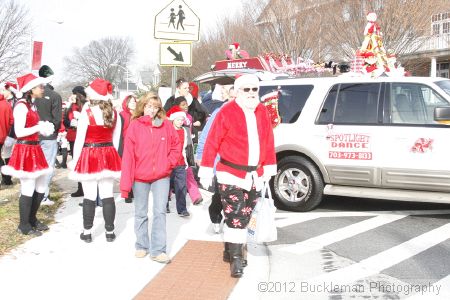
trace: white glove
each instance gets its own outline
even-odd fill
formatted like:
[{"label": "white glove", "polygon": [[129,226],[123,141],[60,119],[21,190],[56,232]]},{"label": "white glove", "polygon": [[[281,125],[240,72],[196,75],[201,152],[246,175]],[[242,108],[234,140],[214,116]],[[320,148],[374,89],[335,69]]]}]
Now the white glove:
[{"label": "white glove", "polygon": [[70,122],[70,126],[73,127],[77,127],[78,122],[77,119],[73,118]]},{"label": "white glove", "polygon": [[55,130],[53,123],[51,123],[48,121],[39,121],[37,127],[38,125],[38,130],[41,135],[46,136],[50,136]]},{"label": "white glove", "polygon": [[208,189],[212,184],[212,178],[202,177],[200,179],[200,184],[202,185],[203,189]]}]

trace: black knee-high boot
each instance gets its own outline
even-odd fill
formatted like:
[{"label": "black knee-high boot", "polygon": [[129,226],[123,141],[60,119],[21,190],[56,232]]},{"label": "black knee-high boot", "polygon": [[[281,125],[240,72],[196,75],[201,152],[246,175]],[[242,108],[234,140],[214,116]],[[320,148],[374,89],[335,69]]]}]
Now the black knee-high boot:
[{"label": "black knee-high boot", "polygon": [[[96,204],[95,200],[93,200],[83,199],[83,225],[84,229],[89,230],[93,227],[93,220],[94,222]],[[82,233],[80,235],[80,239],[88,243],[92,242],[92,236],[90,233],[85,235],[86,234]]]},{"label": "black knee-high boot", "polygon": [[[102,199],[103,209],[103,213],[105,224],[105,230],[107,231],[106,235],[106,239],[109,243],[110,242],[114,241],[116,237],[113,231],[114,231],[114,223],[116,212],[116,208],[114,200],[114,198],[110,197],[112,198],[106,198]],[[108,232],[112,232],[113,233],[108,233]]]},{"label": "black knee-high boot", "polygon": [[[229,245],[231,243],[226,242],[224,243],[223,260],[225,262],[230,262],[230,258]],[[246,267],[247,265],[247,257],[246,244],[243,244],[243,252],[242,267]]]},{"label": "black knee-high boot", "polygon": [[33,194],[32,201],[31,211],[30,213],[29,222],[34,229],[40,231],[45,231],[49,229],[49,227],[38,220],[36,216],[41,203],[44,197],[44,193],[37,193],[36,190]]},{"label": "black knee-high boot", "polygon": [[243,244],[229,243],[230,263],[230,265],[231,277],[238,278],[240,278],[243,274],[243,269],[242,262],[243,258],[242,254],[243,248]]},{"label": "black knee-high boot", "polygon": [[[11,179],[11,176],[7,175],[3,175],[2,173],[2,184],[5,185],[13,185],[13,183]],[[6,158],[5,160],[5,164],[8,165],[9,161],[9,158]]]},{"label": "black knee-high boot", "polygon": [[19,207],[20,223],[18,227],[18,231],[23,234],[28,235],[33,235],[38,236],[42,235],[42,233],[33,229],[30,223],[30,215],[32,207],[32,197],[21,195],[19,199]]},{"label": "black knee-high boot", "polygon": [[79,197],[84,196],[84,194],[81,182],[78,182],[78,186],[77,191],[73,192],[72,194],[71,192],[71,197]]},{"label": "black knee-high boot", "polygon": [[67,159],[68,153],[67,148],[61,148],[62,159],[61,168],[62,168],[66,169],[67,167]]}]

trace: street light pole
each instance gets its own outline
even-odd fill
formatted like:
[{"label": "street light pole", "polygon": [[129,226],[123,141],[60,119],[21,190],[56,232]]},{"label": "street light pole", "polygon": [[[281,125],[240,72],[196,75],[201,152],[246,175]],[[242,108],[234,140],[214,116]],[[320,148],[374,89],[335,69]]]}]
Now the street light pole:
[{"label": "street light pole", "polygon": [[122,68],[124,71],[125,69],[126,75],[126,90],[128,95],[129,91],[129,72],[128,68],[118,64],[110,64],[110,66],[114,66]]},{"label": "street light pole", "polygon": [[[33,27],[31,27],[30,30],[30,68],[30,72],[34,71],[33,70],[32,66],[33,62],[34,46],[34,40],[33,31]],[[64,23],[64,20],[62,19],[55,19],[57,20],[49,19],[44,20],[46,21],[60,25]],[[34,28],[35,30],[41,24],[37,24],[38,26],[35,26]]]}]

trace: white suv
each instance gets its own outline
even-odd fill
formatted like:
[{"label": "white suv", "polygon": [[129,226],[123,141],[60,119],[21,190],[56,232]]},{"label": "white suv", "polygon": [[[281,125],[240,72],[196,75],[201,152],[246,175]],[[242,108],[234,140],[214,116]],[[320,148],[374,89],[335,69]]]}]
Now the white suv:
[{"label": "white suv", "polygon": [[317,207],[324,194],[398,200],[450,203],[450,127],[444,123],[450,120],[450,80],[442,78],[412,77],[397,78],[383,77],[372,79],[339,76],[341,77],[288,79],[261,81],[260,97],[278,90],[278,106],[281,122],[274,130],[279,172],[271,182],[277,207],[298,211],[307,211]]}]

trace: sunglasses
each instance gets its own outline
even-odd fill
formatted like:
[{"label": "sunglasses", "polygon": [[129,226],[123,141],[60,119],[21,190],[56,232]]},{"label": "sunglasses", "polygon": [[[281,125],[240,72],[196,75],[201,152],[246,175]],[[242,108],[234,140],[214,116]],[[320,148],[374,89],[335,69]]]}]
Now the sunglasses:
[{"label": "sunglasses", "polygon": [[251,91],[256,92],[260,89],[256,87],[252,88],[242,88],[243,91],[248,93],[249,92]]}]

